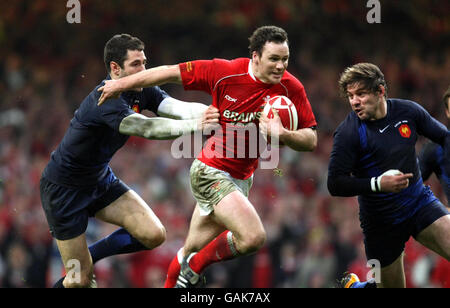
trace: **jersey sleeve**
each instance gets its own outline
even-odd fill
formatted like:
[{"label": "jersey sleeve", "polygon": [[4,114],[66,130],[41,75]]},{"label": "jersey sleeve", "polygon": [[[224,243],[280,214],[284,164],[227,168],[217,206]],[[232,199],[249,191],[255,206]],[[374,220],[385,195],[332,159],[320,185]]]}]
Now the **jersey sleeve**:
[{"label": "jersey sleeve", "polygon": [[130,108],[125,99],[123,94],[118,98],[109,99],[103,104],[99,106],[97,104],[101,94],[97,89],[105,84],[103,80],[89,95],[86,102],[83,102],[74,117],[84,126],[106,126],[111,128],[115,131],[119,131],[119,127],[122,120],[127,116],[135,112]]},{"label": "jersey sleeve", "polygon": [[437,160],[436,153],[437,145],[434,143],[428,142],[423,148],[419,156],[419,161],[420,169],[423,181],[426,181],[431,175],[437,167]]},{"label": "jersey sleeve", "polygon": [[418,133],[426,137],[439,145],[444,146],[446,139],[449,135],[449,131],[447,129],[444,125],[434,118],[420,105],[414,102],[410,102],[413,104],[414,111],[416,114],[416,121],[417,125]]},{"label": "jersey sleeve", "polygon": [[157,111],[162,101],[169,96],[166,92],[156,85],[155,87],[145,88],[144,87],[142,95],[143,99],[143,109],[149,110],[157,114]]},{"label": "jersey sleeve", "polygon": [[443,150],[443,156],[444,154],[443,163],[444,167],[443,168],[444,173],[442,177],[443,184],[445,193],[446,193],[447,199],[447,206],[450,206],[450,135],[448,134],[446,138],[445,144]]},{"label": "jersey sleeve", "polygon": [[297,109],[298,116],[299,122],[299,128],[305,128],[316,127],[317,123],[310,103],[307,97],[306,92],[303,86],[300,87],[298,91],[296,91],[292,98],[293,102]]},{"label": "jersey sleeve", "polygon": [[359,137],[356,128],[349,124],[350,121],[344,121],[338,128],[334,134],[334,139],[332,151],[330,157],[328,169],[328,175],[327,184],[329,192],[334,196],[354,196],[364,194],[371,193],[370,178],[358,178],[353,175],[358,158],[358,154],[360,151]]},{"label": "jersey sleeve", "polygon": [[179,64],[183,86],[185,90],[195,90],[207,92],[208,94],[212,94],[216,82],[220,79],[229,63],[229,61],[221,59],[214,59],[212,60],[201,60],[191,61]]},{"label": "jersey sleeve", "polygon": [[123,98],[111,99],[96,108],[99,108],[99,113],[98,122],[99,122],[108,126],[114,130],[119,131],[120,124],[124,118],[134,113],[135,113],[129,106],[126,101]]}]

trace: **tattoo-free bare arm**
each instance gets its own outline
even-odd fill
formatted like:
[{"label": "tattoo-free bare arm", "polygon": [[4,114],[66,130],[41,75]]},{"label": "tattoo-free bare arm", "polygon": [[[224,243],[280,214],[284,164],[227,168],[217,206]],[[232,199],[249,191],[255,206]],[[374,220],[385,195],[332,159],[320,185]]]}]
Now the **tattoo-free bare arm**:
[{"label": "tattoo-free bare arm", "polygon": [[284,144],[297,151],[312,151],[316,148],[317,144],[317,133],[315,129],[309,128],[303,128],[298,130],[293,131],[289,130],[284,130],[283,134],[280,135],[280,139]]},{"label": "tattoo-free bare arm", "polygon": [[119,128],[119,132],[123,134],[142,137],[148,139],[164,140],[176,138],[184,134],[192,132],[200,128],[199,127],[198,120],[175,120],[166,118],[156,117],[150,118],[140,114],[136,113],[124,118],[120,124]]},{"label": "tattoo-free bare arm", "polygon": [[117,97],[119,93],[132,89],[156,86],[168,83],[174,83],[181,84],[182,82],[180,69],[178,65],[166,65],[149,69],[115,80],[106,80],[104,85],[97,90],[102,93],[97,104],[100,105],[106,100],[113,97]]},{"label": "tattoo-free bare arm", "polygon": [[193,102],[187,102],[178,100],[171,97],[166,97],[160,104],[158,108],[157,113],[159,116],[171,118],[176,119],[191,119],[200,118],[205,111],[208,107],[207,105],[199,103]]},{"label": "tattoo-free bare arm", "polygon": [[137,136],[149,139],[156,139],[160,140],[173,139],[185,134],[193,132],[198,130],[202,130],[211,125],[217,125],[219,121],[219,113],[218,109],[212,106],[208,106],[201,116],[195,119],[177,120],[167,118],[157,117],[150,118],[138,113],[134,113],[124,118],[119,125],[119,132],[123,134]]}]

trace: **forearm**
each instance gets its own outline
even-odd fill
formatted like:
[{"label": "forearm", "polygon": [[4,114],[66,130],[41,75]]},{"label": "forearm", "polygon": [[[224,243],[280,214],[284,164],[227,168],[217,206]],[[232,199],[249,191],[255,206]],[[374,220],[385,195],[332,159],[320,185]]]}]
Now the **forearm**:
[{"label": "forearm", "polygon": [[161,140],[174,139],[182,135],[198,130],[199,126],[197,119],[187,120],[176,120],[165,118],[156,117],[154,118],[149,118],[139,114],[132,114],[121,121],[119,128],[119,132],[123,134],[142,137],[148,139],[154,139]]},{"label": "forearm", "polygon": [[316,148],[317,144],[317,134],[316,130],[309,128],[299,129],[301,130],[292,131],[284,129],[282,134],[280,134],[280,141],[294,150],[299,151],[312,151]]},{"label": "forearm", "polygon": [[134,74],[118,79],[117,80],[117,92],[123,92],[131,89],[138,88],[142,88],[147,87],[156,86],[168,83],[181,83],[181,74],[178,65],[171,65],[167,66],[161,66],[145,70],[138,73]]},{"label": "forearm", "polygon": [[352,175],[355,171],[355,153],[349,150],[350,148],[347,144],[343,144],[338,141],[339,136],[335,136],[335,140],[329,160],[327,186],[329,191],[332,196],[338,196],[343,197],[356,196],[371,193],[373,193],[372,188],[371,178],[359,178]]},{"label": "forearm", "polygon": [[329,175],[328,174],[327,186],[329,191],[332,196],[338,196],[343,197],[356,196],[366,194],[373,193],[371,186],[371,178],[358,178],[348,175],[350,176],[339,175],[341,176]]},{"label": "forearm", "polygon": [[175,119],[179,119],[183,120],[201,118],[203,114],[209,106],[200,103],[190,102],[186,102],[175,99],[171,97],[168,97],[162,101],[158,108],[158,115]]}]

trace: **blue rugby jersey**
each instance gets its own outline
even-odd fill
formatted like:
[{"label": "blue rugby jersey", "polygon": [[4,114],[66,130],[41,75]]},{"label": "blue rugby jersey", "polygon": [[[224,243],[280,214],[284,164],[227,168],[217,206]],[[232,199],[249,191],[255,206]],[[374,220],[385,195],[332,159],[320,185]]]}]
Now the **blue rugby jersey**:
[{"label": "blue rugby jersey", "polygon": [[[399,223],[413,215],[421,207],[436,200],[430,189],[423,185],[415,147],[419,134],[424,136],[439,144],[444,144],[449,133],[444,125],[430,116],[428,112],[418,104],[412,101],[397,99],[387,99],[387,114],[384,118],[374,121],[361,121],[354,112],[351,112],[335,131],[333,148],[331,153],[328,171],[328,189],[333,196],[358,196],[360,207],[360,217],[363,228],[370,221],[388,223]],[[390,169],[397,169],[405,173],[413,173],[414,177],[410,179],[409,187],[398,193],[375,193],[371,191],[370,179],[380,175]]]},{"label": "blue rugby jersey", "polygon": [[97,89],[104,84],[104,80],[85,98],[75,113],[61,142],[52,154],[49,162],[42,175],[54,183],[69,186],[81,186],[97,184],[112,173],[108,165],[115,152],[125,144],[130,136],[119,133],[119,125],[124,118],[134,113],[146,109],[156,113],[160,102],[169,95],[158,87],[144,88],[142,92],[129,91],[121,94],[120,98],[110,100],[100,106],[96,105],[101,94]]},{"label": "blue rugby jersey", "polygon": [[419,159],[420,167],[422,175],[423,180],[426,181],[430,177],[432,173],[435,173],[441,184],[446,195],[448,202],[450,202],[450,152],[446,151],[443,147],[435,143],[430,142],[425,145],[420,154]]}]

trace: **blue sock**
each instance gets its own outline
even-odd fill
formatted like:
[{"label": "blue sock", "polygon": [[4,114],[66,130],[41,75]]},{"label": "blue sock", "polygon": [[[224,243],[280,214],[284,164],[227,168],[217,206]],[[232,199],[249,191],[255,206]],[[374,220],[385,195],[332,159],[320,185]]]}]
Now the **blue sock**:
[{"label": "blue sock", "polygon": [[351,286],[350,288],[365,288],[365,285],[368,283],[366,282],[354,282]]},{"label": "blue sock", "polygon": [[121,254],[130,253],[149,249],[136,239],[127,231],[123,228],[120,228],[108,236],[104,238],[89,246],[89,250],[93,260],[93,263],[95,263],[101,259],[114,255]]},{"label": "blue sock", "polygon": [[363,282],[354,282],[351,286],[351,288],[376,288],[376,283],[374,279],[370,279],[370,280]]},{"label": "blue sock", "polygon": [[63,286],[63,282],[65,278],[65,276],[61,278],[53,285],[52,289],[53,288],[66,288]]}]

